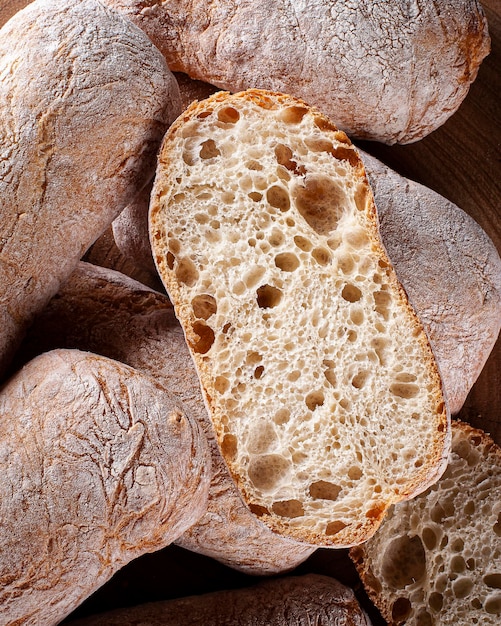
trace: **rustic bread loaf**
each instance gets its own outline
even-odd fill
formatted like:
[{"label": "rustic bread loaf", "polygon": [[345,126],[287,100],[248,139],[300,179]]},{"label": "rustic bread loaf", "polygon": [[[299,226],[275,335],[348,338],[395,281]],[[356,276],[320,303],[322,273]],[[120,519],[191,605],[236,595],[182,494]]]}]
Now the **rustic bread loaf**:
[{"label": "rustic bread loaf", "polygon": [[457,626],[492,626],[500,624],[501,610],[501,506],[499,495],[501,488],[501,451],[488,435],[461,422],[452,422],[452,449],[447,470],[435,485],[412,501],[398,504],[392,510],[374,537],[364,545],[352,549],[351,554],[369,594],[391,625],[404,623],[408,626],[437,626],[453,624]]},{"label": "rustic bread loaf", "polygon": [[213,0],[208,11],[205,0],[186,2],[182,0],[105,0],[122,11],[147,33],[164,54],[171,68],[233,92],[249,88],[259,88],[286,92],[302,98],[321,109],[341,128],[354,137],[379,140],[388,143],[416,141],[438,127],[456,110],[466,95],[490,44],[486,20],[480,3],[476,0],[452,0],[413,2],[402,0],[375,3],[371,0],[354,3],[347,0],[306,2],[278,0],[230,2],[226,0]]},{"label": "rustic bread loaf", "polygon": [[57,624],[116,571],[137,556],[165,547],[197,520],[205,508],[210,472],[210,459],[205,438],[199,427],[155,380],[120,363],[79,351],[58,350],[43,355],[32,361],[2,387],[0,394],[0,518],[3,522],[0,537],[0,624],[46,625]]},{"label": "rustic bread loaf", "polygon": [[493,348],[501,328],[501,259],[495,246],[483,229],[468,215],[453,203],[426,187],[401,176],[370,155],[361,153],[377,206],[381,237],[400,281],[403,285],[426,331],[440,370],[450,410],[454,414],[459,412]]},{"label": "rustic bread loaf", "polygon": [[57,291],[61,280],[68,276],[85,251],[153,175],[157,150],[166,127],[179,111],[178,87],[162,56],[145,34],[129,21],[97,0],[36,0],[9,20],[0,31],[0,232],[1,249],[0,276],[0,373],[4,369],[33,313],[41,308]]},{"label": "rustic bread loaf", "polygon": [[449,443],[448,420],[437,369],[424,332],[395,275],[379,238],[374,202],[361,160],[345,134],[316,110],[289,96],[251,89],[236,95],[221,92],[191,107],[169,128],[161,149],[150,209],[150,238],[159,272],[180,320],[200,376],[206,402],[224,458],[249,507],[276,532],[317,545],[346,546],[362,542],[374,532],[391,503],[416,495],[436,480],[444,468]]},{"label": "rustic bread loaf", "polygon": [[18,353],[18,359],[27,360],[38,354],[57,347],[84,349],[121,361],[152,376],[173,393],[199,422],[209,438],[212,460],[212,476],[206,513],[176,542],[184,547],[212,557],[233,568],[253,574],[273,574],[294,568],[313,552],[314,548],[274,534],[265,526],[245,506],[221,456],[204,403],[197,374],[181,329],[168,298],[114,271],[82,262],[35,321]]},{"label": "rustic bread loaf", "polygon": [[359,605],[353,591],[335,580],[326,576],[310,574],[264,581],[248,588],[223,591],[130,607],[70,622],[72,626],[233,626],[281,626],[299,624],[316,624],[324,626],[370,626],[371,622]]}]

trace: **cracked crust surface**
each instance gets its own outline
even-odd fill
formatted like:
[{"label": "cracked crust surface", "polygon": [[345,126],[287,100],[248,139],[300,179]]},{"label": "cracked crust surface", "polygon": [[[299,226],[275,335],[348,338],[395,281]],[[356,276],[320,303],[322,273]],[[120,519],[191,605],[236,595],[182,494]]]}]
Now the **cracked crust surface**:
[{"label": "cracked crust surface", "polygon": [[140,29],[97,0],[72,0],[62,3],[52,0],[37,0],[18,13],[2,27],[0,39],[0,311],[0,370],[4,369],[33,313],[41,308],[57,290],[62,279],[69,275],[81,256],[112,220],[134,197],[153,174],[157,149],[167,126],[180,109],[178,87],[162,56]]},{"label": "cracked crust surface", "polygon": [[156,380],[121,363],[75,350],[56,350],[40,356],[29,363],[5,384],[0,391],[0,516],[2,520],[0,571],[0,612],[9,624],[57,624],[125,564],[144,553],[160,549],[172,542],[199,518],[206,505],[210,462],[205,438],[198,425]]},{"label": "cracked crust surface", "polygon": [[237,94],[219,93],[189,108],[168,130],[160,155],[150,209],[150,236],[158,269],[180,320],[201,379],[204,396],[225,460],[249,507],[276,532],[317,545],[345,546],[362,541],[375,531],[389,504],[419,493],[442,473],[448,449],[448,419],[435,362],[422,328],[396,278],[379,238],[374,204],[361,161],[346,135],[315,109],[290,96],[257,90]]},{"label": "cracked crust surface", "polygon": [[477,0],[407,1],[364,0],[360,2],[316,0],[269,0],[265,2],[218,0],[209,4],[203,0],[106,0],[126,14],[149,35],[165,56],[171,68],[233,92],[254,88],[290,93],[323,110],[337,125],[353,137],[378,140],[388,143],[407,143],[421,138],[442,124],[459,106],[476,76],[480,63],[489,51],[490,42],[482,6]]}]

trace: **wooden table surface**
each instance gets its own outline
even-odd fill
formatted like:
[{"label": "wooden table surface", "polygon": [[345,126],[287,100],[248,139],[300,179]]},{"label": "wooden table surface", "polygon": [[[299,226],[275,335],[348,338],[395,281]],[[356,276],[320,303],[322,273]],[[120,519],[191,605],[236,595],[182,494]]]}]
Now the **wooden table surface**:
[{"label": "wooden table surface", "polygon": [[[483,0],[492,40],[491,54],[484,60],[476,80],[461,107],[443,126],[421,141],[404,146],[388,146],[367,142],[361,146],[400,173],[435,190],[469,213],[485,229],[501,254],[501,0]],[[256,580],[225,567],[209,559],[172,546],[157,553],[145,556],[128,565],[81,606],[72,616],[80,616],[121,605],[201,593],[218,589],[243,586]],[[459,417],[489,432],[501,445],[501,339],[498,339],[487,363],[468,397]],[[366,600],[345,551],[319,550],[295,573],[315,572],[331,575],[356,588],[364,605]],[[0,26],[21,7],[27,4],[27,0],[0,0]],[[384,623],[371,606],[367,605],[375,626]]]}]

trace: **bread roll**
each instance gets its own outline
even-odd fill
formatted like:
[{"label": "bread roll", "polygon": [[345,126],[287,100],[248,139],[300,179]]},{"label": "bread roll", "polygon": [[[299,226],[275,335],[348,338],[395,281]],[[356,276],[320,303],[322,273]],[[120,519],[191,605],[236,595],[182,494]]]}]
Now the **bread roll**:
[{"label": "bread roll", "polygon": [[418,494],[438,478],[444,468],[449,442],[448,420],[437,367],[424,332],[397,279],[379,239],[374,203],[361,160],[344,133],[316,110],[289,96],[254,89],[234,95],[222,92],[190,107],[168,130],[161,149],[150,209],[150,238],[157,267],[181,323],[202,383],[204,395],[222,453],[247,504],[273,531],[315,545],[343,547],[364,541],[375,531],[390,504]]},{"label": "bread roll", "polygon": [[281,626],[297,624],[318,624],[324,626],[371,626],[371,622],[360,607],[352,591],[332,578],[326,576],[310,574],[305,576],[291,577],[262,582],[248,588],[214,592],[202,595],[146,604],[117,610],[70,622],[71,626],[236,626]]},{"label": "bread roll", "polygon": [[406,1],[376,2],[365,0],[355,3],[346,0],[330,1],[243,0],[237,3],[226,0],[212,1],[209,10],[204,0],[158,2],[151,0],[106,0],[109,4],[121,10],[146,32],[163,53],[172,69],[233,92],[251,88],[259,88],[285,92],[301,98],[320,109],[352,137],[377,140],[389,143],[406,143],[420,139],[442,124],[458,107],[465,97],[490,46],[487,24],[480,2],[476,0]]},{"label": "bread roll", "polygon": [[4,385],[0,392],[0,518],[3,524],[0,539],[0,620],[1,624],[46,625],[57,624],[125,564],[140,555],[167,546],[197,520],[205,508],[210,471],[210,462],[205,438],[198,426],[157,382],[125,365],[94,355],[77,351],[56,350],[36,358]]},{"label": "bread roll", "polygon": [[112,270],[96,267],[87,263],[80,263],[61,289],[35,321],[18,355],[18,359],[26,360],[55,347],[76,348],[87,350],[121,361],[153,377],[173,393],[199,422],[209,438],[212,461],[212,476],[207,509],[203,517],[176,541],[184,547],[212,557],[235,569],[256,575],[273,574],[292,569],[304,560],[314,551],[313,547],[297,543],[273,533],[265,526],[245,506],[221,456],[203,400],[198,377],[181,329],[168,298]]},{"label": "bread roll", "polygon": [[90,245],[151,178],[160,141],[169,123],[179,112],[179,94],[177,85],[162,56],[145,35],[129,21],[97,0],[36,0],[9,20],[0,30],[0,233],[1,251],[0,274],[0,375],[4,370],[33,314],[44,306]]},{"label": "bread roll", "polygon": [[501,450],[488,435],[461,422],[453,422],[452,450],[448,467],[442,478],[426,492],[412,501],[396,505],[373,538],[363,546],[352,549],[351,554],[368,592],[389,623],[410,626],[437,626],[452,624],[459,626],[494,626],[500,624],[501,612],[501,504],[499,498],[501,487]]}]

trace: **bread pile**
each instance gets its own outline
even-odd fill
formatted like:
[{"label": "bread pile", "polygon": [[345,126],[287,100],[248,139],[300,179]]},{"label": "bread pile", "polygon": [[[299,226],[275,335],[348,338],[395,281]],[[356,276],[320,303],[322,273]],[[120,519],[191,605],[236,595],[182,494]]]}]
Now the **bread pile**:
[{"label": "bread pile", "polygon": [[[489,47],[485,16],[475,0],[454,3],[455,13],[398,2],[366,5],[265,2],[258,13],[254,3],[156,3],[110,0],[36,0],[9,20],[0,30],[0,320],[0,427],[1,491],[0,622],[7,624],[58,624],[130,560],[174,543],[256,576],[291,572],[318,548],[349,548],[372,598],[389,620],[432,624],[440,610],[463,619],[451,597],[458,597],[457,567],[444,587],[433,567],[416,583],[405,580],[395,596],[387,531],[409,538],[396,558],[421,541],[438,569],[444,546],[414,520],[425,518],[430,494],[451,491],[450,477],[456,470],[474,485],[493,457],[494,443],[451,424],[485,363],[501,328],[501,259],[485,232],[466,213],[434,192],[407,180],[356,148],[346,134],[390,143],[415,141],[437,127],[460,105]],[[303,620],[370,625],[351,590],[331,578],[289,576],[251,589],[95,618],[91,623],[179,623],[228,623],[290,623]],[[498,574],[480,564],[470,579],[476,610],[499,615]],[[360,78],[375,85],[362,99]],[[462,456],[457,450],[467,444],[481,447]],[[379,52],[381,35],[388,37],[384,55]],[[444,274],[428,280],[439,265]]]}]

